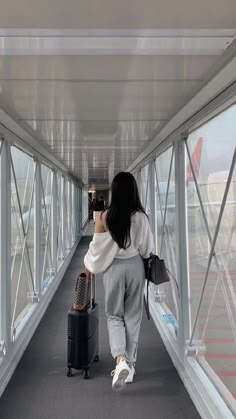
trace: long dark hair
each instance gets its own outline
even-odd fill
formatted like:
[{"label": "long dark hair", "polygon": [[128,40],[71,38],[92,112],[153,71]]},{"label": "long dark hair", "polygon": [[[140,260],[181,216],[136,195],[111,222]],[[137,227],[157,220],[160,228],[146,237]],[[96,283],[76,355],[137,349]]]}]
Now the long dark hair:
[{"label": "long dark hair", "polygon": [[119,172],[114,178],[111,187],[111,202],[108,208],[106,218],[106,224],[114,241],[118,244],[119,248],[127,249],[130,245],[130,237],[131,215],[138,211],[146,214],[144,209],[141,203],[136,181],[132,174],[128,172]]}]

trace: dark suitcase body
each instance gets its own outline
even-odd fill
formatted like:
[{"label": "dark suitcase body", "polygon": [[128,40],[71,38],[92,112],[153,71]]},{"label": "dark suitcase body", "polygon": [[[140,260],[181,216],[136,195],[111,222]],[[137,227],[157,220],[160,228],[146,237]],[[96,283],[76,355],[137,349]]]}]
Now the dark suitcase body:
[{"label": "dark suitcase body", "polygon": [[93,298],[87,311],[82,312],[71,308],[68,314],[68,357],[67,361],[68,371],[67,376],[72,376],[72,368],[80,370],[83,369],[85,373],[84,378],[89,378],[88,371],[93,361],[99,361],[98,348],[98,305],[95,303]]}]

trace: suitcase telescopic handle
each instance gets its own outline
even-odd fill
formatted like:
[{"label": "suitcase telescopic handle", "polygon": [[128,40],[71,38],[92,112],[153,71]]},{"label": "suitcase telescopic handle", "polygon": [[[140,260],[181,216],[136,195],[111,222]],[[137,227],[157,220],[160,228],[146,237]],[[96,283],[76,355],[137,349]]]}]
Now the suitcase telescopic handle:
[{"label": "suitcase telescopic handle", "polygon": [[96,287],[95,280],[96,282],[95,275],[96,274],[91,274],[91,307],[94,307],[95,303],[96,293]]}]

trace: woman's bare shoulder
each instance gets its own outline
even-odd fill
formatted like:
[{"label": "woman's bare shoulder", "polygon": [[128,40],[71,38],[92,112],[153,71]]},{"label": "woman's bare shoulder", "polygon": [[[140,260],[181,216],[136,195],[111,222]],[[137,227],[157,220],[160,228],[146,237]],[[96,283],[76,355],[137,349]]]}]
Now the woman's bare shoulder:
[{"label": "woman's bare shoulder", "polygon": [[97,213],[95,227],[95,231],[96,233],[100,233],[108,231],[106,227],[106,215],[107,211],[101,211]]},{"label": "woman's bare shoulder", "polygon": [[133,219],[134,217],[135,219],[140,221],[141,220],[145,220],[143,219],[147,218],[145,213],[144,213],[140,211],[136,211],[133,215]]},{"label": "woman's bare shoulder", "polygon": [[133,213],[132,220],[132,225],[139,229],[143,227],[147,222],[148,224],[148,219],[145,213],[144,213],[140,211],[136,211],[134,215]]},{"label": "woman's bare shoulder", "polygon": [[106,210],[102,212],[101,217],[103,222],[104,230],[107,231],[108,231],[108,229],[106,224],[107,210]]},{"label": "woman's bare shoulder", "polygon": [[107,210],[103,211],[101,211],[100,216],[102,218],[103,222],[105,222],[107,214]]}]

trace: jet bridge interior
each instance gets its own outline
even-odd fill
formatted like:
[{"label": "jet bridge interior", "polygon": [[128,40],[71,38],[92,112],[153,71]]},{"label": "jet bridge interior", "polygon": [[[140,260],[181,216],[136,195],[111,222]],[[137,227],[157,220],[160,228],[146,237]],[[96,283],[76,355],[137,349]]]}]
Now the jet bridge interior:
[{"label": "jet bridge interior", "polygon": [[[111,180],[119,171],[131,171],[136,178],[142,202],[149,218],[155,241],[156,251],[164,259],[175,281],[150,289],[150,310],[154,327],[144,319],[145,329],[140,345],[155,352],[155,345],[168,355],[176,370],[175,382],[182,388],[177,411],[168,410],[168,402],[174,403],[167,384],[160,391],[166,395],[166,410],[163,404],[159,417],[228,419],[236,417],[236,103],[236,4],[234,0],[178,0],[116,1],[112,0],[74,1],[1,0],[0,10],[0,310],[0,415],[2,419],[17,417],[17,410],[24,405],[20,418],[29,417],[17,384],[22,373],[25,379],[31,374],[30,363],[34,361],[35,338],[43,352],[45,319],[49,319],[50,327],[63,325],[73,286],[66,282],[82,265],[85,237],[93,235],[93,224],[90,220],[90,199],[102,195],[109,206]],[[146,399],[142,396],[138,404],[140,411],[132,416],[145,415],[145,403],[151,418],[157,417],[160,395]],[[100,401],[107,396],[103,368],[99,365],[99,374],[90,385],[92,398],[101,382]],[[155,366],[149,384],[145,387],[146,375],[141,376],[148,396],[151,385],[161,373],[161,361],[150,355]],[[127,414],[135,402],[135,386],[131,395],[127,392],[125,410]],[[113,415],[118,417],[118,404],[108,396],[106,407],[115,403]],[[56,322],[56,301],[61,308],[60,322]],[[64,359],[62,355],[55,368],[62,372]],[[56,338],[63,355],[63,334]],[[50,369],[45,362],[42,372],[47,379]],[[58,407],[56,418],[65,417],[64,411]],[[99,417],[110,417],[106,411],[99,408]],[[59,399],[58,393],[49,393],[54,401]],[[36,418],[39,413],[29,409],[28,413]],[[102,305],[103,301],[101,286],[98,294]],[[43,391],[40,396],[42,405],[46,396]],[[68,418],[74,418],[74,412],[68,410]],[[53,417],[51,406],[46,413]],[[81,265],[74,263],[76,254]],[[97,411],[93,400],[93,416]],[[106,332],[103,328],[102,335],[106,341]],[[159,339],[152,338],[153,331]]]}]

